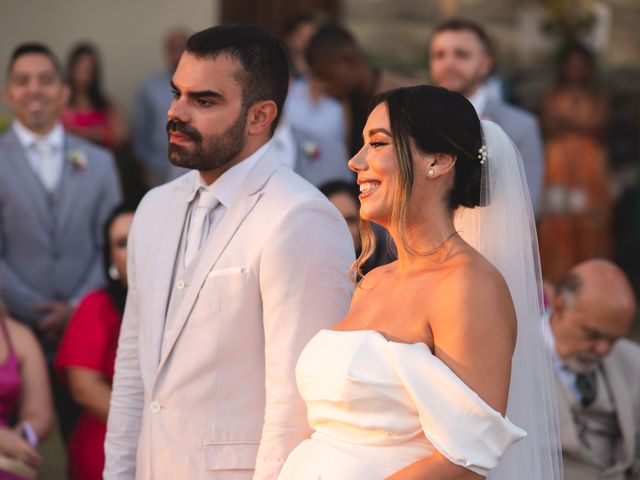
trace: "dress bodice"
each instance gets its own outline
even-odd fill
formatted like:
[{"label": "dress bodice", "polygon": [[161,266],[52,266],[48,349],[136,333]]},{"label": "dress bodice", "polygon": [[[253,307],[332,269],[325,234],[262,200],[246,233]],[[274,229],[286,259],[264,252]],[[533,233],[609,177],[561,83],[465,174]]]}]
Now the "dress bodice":
[{"label": "dress bodice", "polygon": [[363,451],[377,452],[371,456],[379,458],[380,452],[397,451],[391,456],[399,459],[404,465],[428,456],[436,449],[451,461],[484,475],[497,465],[499,458],[509,445],[523,438],[527,434],[492,408],[465,384],[422,343],[410,344],[389,341],[381,333],[371,330],[349,331],[322,330],[312,339],[299,358],[296,373],[299,390],[307,405],[309,423],[315,431],[312,437],[336,445],[342,450],[351,448],[361,456]]}]

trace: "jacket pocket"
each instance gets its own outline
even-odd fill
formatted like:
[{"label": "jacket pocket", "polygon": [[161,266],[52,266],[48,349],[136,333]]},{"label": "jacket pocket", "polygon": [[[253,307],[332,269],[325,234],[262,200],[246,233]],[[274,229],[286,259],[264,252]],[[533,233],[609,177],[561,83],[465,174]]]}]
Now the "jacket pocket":
[{"label": "jacket pocket", "polygon": [[202,447],[204,468],[208,470],[253,470],[255,466],[259,443],[255,442],[204,442]]}]

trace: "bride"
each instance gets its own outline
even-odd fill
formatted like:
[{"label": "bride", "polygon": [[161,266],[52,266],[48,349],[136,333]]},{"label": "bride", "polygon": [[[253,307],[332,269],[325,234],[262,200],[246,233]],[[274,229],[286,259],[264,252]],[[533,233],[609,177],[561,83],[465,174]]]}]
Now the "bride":
[{"label": "bride", "polygon": [[359,179],[364,248],[354,267],[354,276],[376,246],[368,221],[387,228],[397,247],[398,261],[373,270],[359,281],[349,312],[332,330],[319,331],[299,357],[296,373],[299,390],[308,407],[308,419],[315,432],[292,452],[280,473],[279,480],[478,479],[556,480],[561,478],[557,425],[551,371],[540,336],[540,280],[533,218],[521,162],[514,146],[498,125],[479,121],[471,104],[462,96],[437,87],[420,86],[388,91],[376,99],[363,133],[366,144],[348,163]]}]

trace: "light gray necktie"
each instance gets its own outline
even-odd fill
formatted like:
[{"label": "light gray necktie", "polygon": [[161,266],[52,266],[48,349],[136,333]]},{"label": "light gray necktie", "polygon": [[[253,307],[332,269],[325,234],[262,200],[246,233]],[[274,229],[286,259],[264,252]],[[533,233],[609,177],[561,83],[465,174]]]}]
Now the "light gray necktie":
[{"label": "light gray necktie", "polygon": [[185,267],[189,265],[197,255],[200,249],[207,239],[209,232],[211,212],[215,209],[219,202],[212,192],[205,189],[200,189],[196,207],[191,217],[184,260],[185,260]]},{"label": "light gray necktie", "polygon": [[57,182],[57,171],[54,156],[54,148],[44,140],[38,140],[33,144],[33,148],[39,158],[39,176],[46,190],[50,192],[54,190]]}]

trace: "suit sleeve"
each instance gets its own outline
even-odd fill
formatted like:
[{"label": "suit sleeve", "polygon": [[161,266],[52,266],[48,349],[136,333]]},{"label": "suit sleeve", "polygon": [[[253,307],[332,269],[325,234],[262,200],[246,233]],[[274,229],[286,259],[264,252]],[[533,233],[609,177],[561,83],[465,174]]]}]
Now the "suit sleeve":
[{"label": "suit sleeve", "polygon": [[103,158],[96,159],[96,161],[101,162],[105,168],[99,173],[102,177],[102,192],[99,200],[97,209],[94,235],[95,243],[95,252],[94,259],[87,275],[81,285],[74,293],[72,298],[77,300],[82,298],[91,291],[104,285],[105,281],[102,257],[104,238],[104,226],[113,209],[122,202],[122,197],[119,178],[115,166],[115,160],[110,153]]},{"label": "suit sleeve", "polygon": [[144,400],[144,393],[139,362],[139,324],[140,320],[138,280],[136,274],[135,248],[136,247],[135,220],[129,236],[127,265],[128,273],[128,295],[118,345],[105,442],[105,467],[103,476],[104,480],[133,480],[136,476],[136,460],[137,446],[141,425]]},{"label": "suit sleeve", "polygon": [[[0,285],[2,290],[0,295],[6,304],[7,310],[17,319],[30,325],[35,325],[42,316],[41,314],[34,312],[33,308],[35,305],[48,302],[50,299],[38,292],[23,281],[16,272],[15,273],[0,256]],[[1,239],[0,241],[0,253],[2,250]],[[2,232],[0,232],[0,237],[2,236]]]},{"label": "suit sleeve", "polygon": [[149,100],[148,85],[144,85],[139,92],[136,101],[133,118],[134,144],[134,152],[137,157],[142,160],[146,167],[152,167],[154,163],[153,158],[152,136],[149,131],[150,125],[154,124],[151,117],[153,112],[149,105]]},{"label": "suit sleeve", "polygon": [[11,315],[22,321],[31,325],[35,325],[42,315],[32,311],[35,305],[49,301],[47,297],[30,286],[10,267],[6,261],[6,254],[5,237],[7,234],[5,225],[0,214],[0,297],[6,304],[6,306]]},{"label": "suit sleeve", "polygon": [[347,311],[352,291],[352,285],[348,277],[348,269],[354,258],[353,243],[345,223],[333,206],[323,199],[292,208],[275,228],[264,250],[260,266],[260,282],[263,306],[263,318],[265,337],[265,375],[266,403],[263,428],[253,480],[275,480],[289,453],[310,434],[304,403],[297,390],[294,371],[298,357],[306,343],[321,329],[329,328],[344,316]]},{"label": "suit sleeve", "polygon": [[523,161],[532,204],[536,218],[540,211],[544,178],[544,160],[543,143],[538,122],[532,117],[518,143],[518,148],[520,149]]}]

